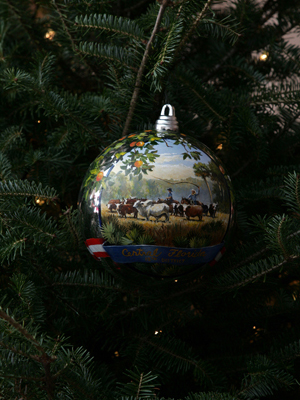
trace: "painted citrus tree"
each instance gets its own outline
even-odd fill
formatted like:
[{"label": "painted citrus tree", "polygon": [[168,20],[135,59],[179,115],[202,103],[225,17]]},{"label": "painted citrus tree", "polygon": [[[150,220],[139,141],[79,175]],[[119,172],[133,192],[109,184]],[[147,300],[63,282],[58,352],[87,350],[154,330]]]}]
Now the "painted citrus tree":
[{"label": "painted citrus tree", "polygon": [[[200,160],[201,152],[197,150],[197,145],[190,140],[186,140],[183,134],[177,134],[169,131],[163,138],[157,131],[151,130],[147,130],[142,133],[134,134],[124,137],[113,143],[102,152],[94,161],[91,166],[83,183],[83,187],[87,188],[94,185],[95,181],[99,183],[99,189],[101,185],[105,189],[115,183],[110,179],[108,171],[118,162],[122,163],[120,169],[124,172],[125,176],[129,176],[129,178],[136,177],[141,180],[144,174],[148,174],[149,171],[153,171],[156,159],[160,156],[156,148],[157,144],[165,142],[168,147],[167,139],[171,139],[174,145],[182,145],[184,149],[182,156],[183,160],[188,159]],[[86,194],[88,197],[88,190]]]}]

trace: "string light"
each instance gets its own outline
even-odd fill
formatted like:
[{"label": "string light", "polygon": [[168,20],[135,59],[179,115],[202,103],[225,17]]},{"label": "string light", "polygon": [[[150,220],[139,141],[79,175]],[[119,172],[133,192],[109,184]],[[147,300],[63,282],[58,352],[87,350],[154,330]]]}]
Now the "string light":
[{"label": "string light", "polygon": [[35,203],[40,206],[41,206],[46,202],[44,200],[38,197],[35,198]]},{"label": "string light", "polygon": [[253,326],[253,330],[255,330],[254,336],[255,335],[256,337],[260,336],[260,335],[264,330],[263,328],[259,328],[255,326]]},{"label": "string light", "polygon": [[260,61],[266,61],[269,55],[269,53],[267,52],[262,52],[259,56]]},{"label": "string light", "polygon": [[269,57],[269,52],[265,50],[255,50],[251,52],[252,59],[253,59],[255,63],[262,62],[266,62]]},{"label": "string light", "polygon": [[54,31],[51,29],[49,29],[44,36],[44,38],[49,40],[53,40],[53,39],[55,35],[55,31]]},{"label": "string light", "polygon": [[222,144],[219,144],[217,148],[217,150],[222,150],[223,146]]},{"label": "string light", "polygon": [[114,352],[115,357],[119,357],[119,352],[117,351]]},{"label": "string light", "polygon": [[41,123],[40,119],[39,121],[38,119],[37,123]]}]

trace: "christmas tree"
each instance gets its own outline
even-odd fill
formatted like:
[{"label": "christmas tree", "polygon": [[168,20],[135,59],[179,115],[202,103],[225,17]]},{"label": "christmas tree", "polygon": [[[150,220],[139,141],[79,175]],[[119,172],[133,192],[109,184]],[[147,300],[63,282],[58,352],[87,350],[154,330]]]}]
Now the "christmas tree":
[{"label": "christmas tree", "polygon": [[[0,346],[1,399],[143,399],[148,398],[202,400],[292,399],[299,395],[300,354],[299,293],[300,224],[299,142],[300,128],[299,47],[287,41],[291,33],[297,34],[300,21],[300,2],[296,0],[238,0],[226,3],[210,0],[140,0],[0,0],[0,77],[1,81],[0,154],[0,255],[1,259]],[[79,191],[89,165],[112,142],[132,133],[152,129],[165,103],[174,105],[181,130],[207,145],[225,165],[234,190],[235,222],[224,256],[213,266],[205,266],[175,279],[161,279],[139,273],[129,268],[116,269],[111,259],[96,261],[87,251],[81,231],[78,204]]]}]

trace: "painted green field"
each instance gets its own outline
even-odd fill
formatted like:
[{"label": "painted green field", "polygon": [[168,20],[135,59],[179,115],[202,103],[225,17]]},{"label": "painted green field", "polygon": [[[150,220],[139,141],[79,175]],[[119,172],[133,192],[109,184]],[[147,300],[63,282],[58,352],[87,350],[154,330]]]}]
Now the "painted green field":
[{"label": "painted green field", "polygon": [[180,247],[182,242],[182,247],[201,247],[214,245],[220,243],[225,235],[229,219],[229,214],[218,211],[215,218],[208,216],[204,216],[200,222],[198,218],[187,220],[185,215],[184,217],[170,215],[169,222],[165,222],[164,217],[156,223],[153,217],[148,221],[139,215],[138,218],[134,218],[133,214],[126,217],[120,217],[116,211],[111,212],[103,205],[101,212],[102,217],[105,219],[111,220],[113,215],[122,226],[127,226],[129,231],[134,226],[133,223],[140,225],[144,228],[146,234],[152,236],[156,245],[175,246]]}]

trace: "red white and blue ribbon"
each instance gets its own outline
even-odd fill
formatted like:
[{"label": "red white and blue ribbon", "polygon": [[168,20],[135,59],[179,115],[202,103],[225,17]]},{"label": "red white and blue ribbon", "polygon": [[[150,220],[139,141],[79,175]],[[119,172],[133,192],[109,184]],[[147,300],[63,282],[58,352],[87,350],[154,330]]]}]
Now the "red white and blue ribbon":
[{"label": "red white and blue ribbon", "polygon": [[85,241],[85,243],[89,251],[96,260],[101,260],[101,258],[110,257],[108,253],[104,250],[103,244],[105,241],[104,239],[100,238],[90,238]]},{"label": "red white and blue ribbon", "polygon": [[213,260],[208,264],[211,266],[213,266],[220,260],[224,253],[225,253],[226,249],[227,248],[223,247]]}]

